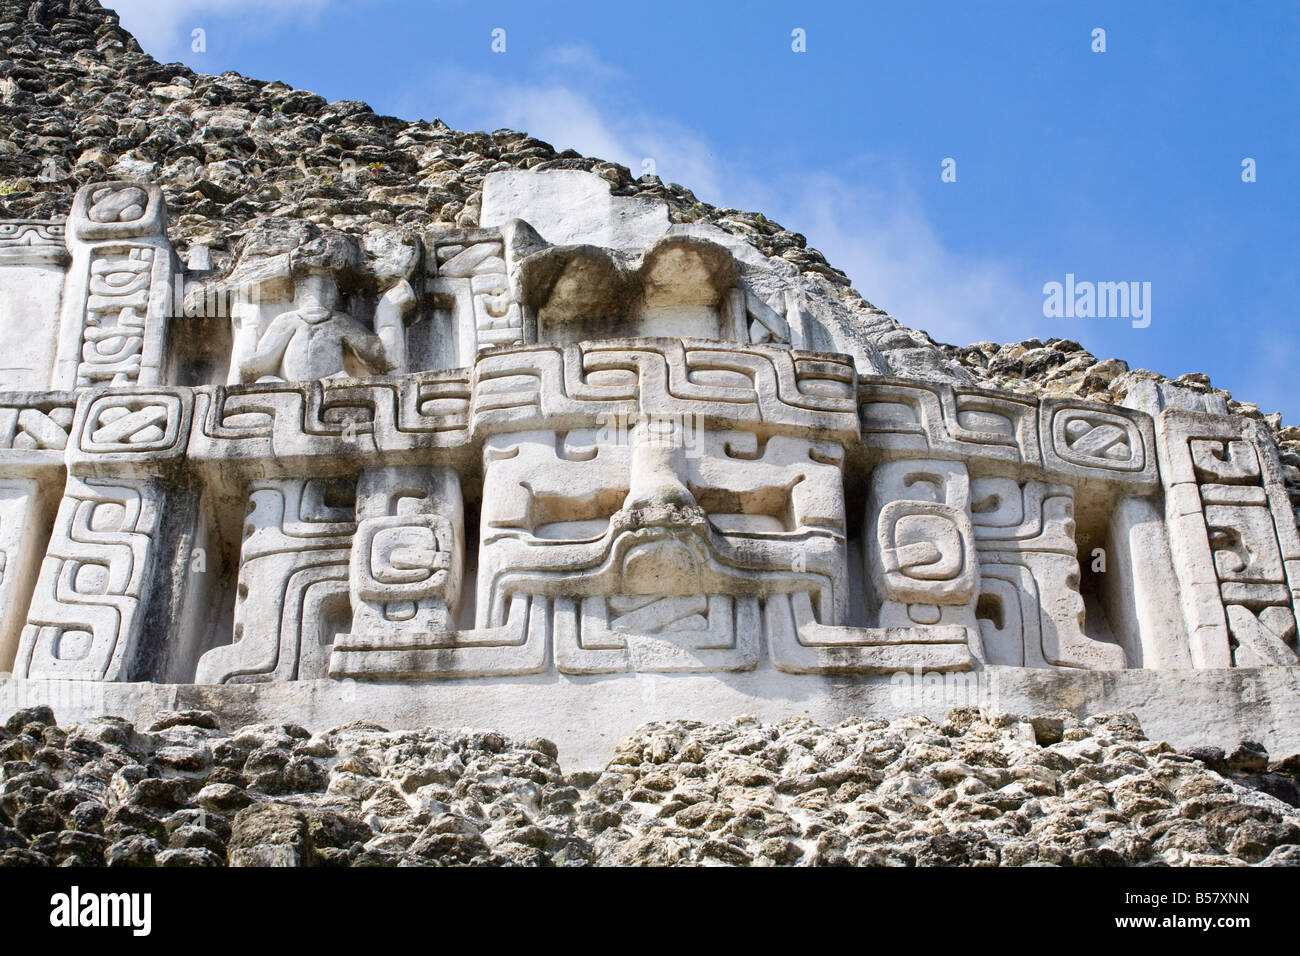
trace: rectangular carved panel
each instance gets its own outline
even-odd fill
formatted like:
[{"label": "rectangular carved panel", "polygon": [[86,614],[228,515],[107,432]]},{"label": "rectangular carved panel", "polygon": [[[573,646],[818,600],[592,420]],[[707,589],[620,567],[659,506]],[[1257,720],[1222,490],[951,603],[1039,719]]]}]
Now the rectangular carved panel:
[{"label": "rectangular carved panel", "polygon": [[172,309],[173,254],[166,235],[166,206],[159,186],[125,182],[107,182],[84,187],[76,194],[67,224],[68,245],[72,255],[63,296],[58,348],[51,387],[65,389],[102,385],[155,384],[160,382],[167,321]]},{"label": "rectangular carved panel", "polygon": [[69,478],[33,595],[16,662],[15,673],[24,677],[114,681],[130,679],[145,625],[144,612],[159,566],[158,535],[166,491],[156,483],[144,481]]},{"label": "rectangular carved panel", "polygon": [[1300,593],[1300,538],[1281,477],[1276,449],[1251,420],[1168,409],[1159,416],[1161,468],[1166,490],[1166,514],[1185,614],[1191,634],[1191,657],[1197,667],[1297,665],[1296,601]]},{"label": "rectangular carved panel", "polygon": [[212,648],[199,661],[196,683],[241,683],[303,679],[326,676],[335,627],[342,631],[350,618],[348,597],[350,556],[356,526],[353,482],[325,479],[271,479],[252,483],[248,492],[249,511],[244,523],[232,644]]},{"label": "rectangular carved panel", "polygon": [[1121,646],[1093,639],[1084,634],[1084,603],[1081,593],[1074,519],[1075,491],[1071,486],[1000,478],[976,478],[971,485],[972,517],[981,578],[980,600],[989,612],[979,616],[987,662],[1032,667],[1076,667],[1092,669],[1121,669],[1127,665]]}]

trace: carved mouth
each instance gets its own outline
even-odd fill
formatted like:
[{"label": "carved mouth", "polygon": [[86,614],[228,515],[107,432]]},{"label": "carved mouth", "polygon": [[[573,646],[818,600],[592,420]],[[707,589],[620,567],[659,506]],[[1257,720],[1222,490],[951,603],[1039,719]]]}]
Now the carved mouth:
[{"label": "carved mouth", "polygon": [[607,596],[555,598],[552,608],[552,631],[557,667],[566,673],[597,673],[628,670],[680,671],[747,670],[758,665],[761,626],[759,597],[693,594],[661,596],[623,593]]},{"label": "carved mouth", "polygon": [[606,599],[609,629],[630,634],[650,634],[688,631],[705,631],[709,629],[710,598],[702,594],[677,595],[661,597],[651,594],[618,594]]},{"label": "carved mouth", "polygon": [[[602,675],[633,672],[674,674],[755,670],[765,653],[777,669],[794,673],[832,673],[847,669],[860,673],[892,673],[922,658],[930,670],[968,670],[972,661],[966,629],[960,626],[863,628],[822,623],[815,589],[741,594],[618,594],[557,597],[511,589],[503,597],[507,612],[501,624],[456,632],[406,636],[394,648],[391,636],[377,642],[349,635],[345,647],[335,646],[331,674],[376,676],[375,666],[354,667],[347,656],[370,652],[394,654],[394,660],[380,659],[380,671],[414,677],[432,672],[446,676],[532,674],[545,670],[551,657],[557,672],[569,675]],[[789,576],[769,582],[773,586],[790,583]]]},{"label": "carved mouth", "polygon": [[556,597],[514,595],[510,602],[526,601],[533,612],[548,615],[556,664],[561,673],[588,674],[634,671],[678,672],[735,671],[754,669],[760,660],[763,635],[773,627],[764,620],[772,612],[782,634],[787,620],[797,634],[809,625],[816,628],[816,595],[808,590],[791,594],[708,595],[701,593],[673,595],[621,593],[606,596]]}]

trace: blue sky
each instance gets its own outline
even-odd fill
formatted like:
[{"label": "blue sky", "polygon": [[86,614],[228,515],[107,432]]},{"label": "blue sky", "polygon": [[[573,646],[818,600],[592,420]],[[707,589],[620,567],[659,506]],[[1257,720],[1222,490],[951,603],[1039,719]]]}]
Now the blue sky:
[{"label": "blue sky", "polygon": [[[524,3],[279,0],[269,12],[265,0],[107,0],[153,56],[214,74],[228,69],[314,91],[330,99],[362,99],[382,114],[441,120],[460,129],[517,128],[553,144],[624,163],[637,174],[651,158],[658,174],[711,203],[757,211],[808,237],[865,297],[903,322],[952,343],[1059,337],[1076,339],[1100,358],[1113,356],[1170,375],[1199,370],[1237,396],[1300,425],[1300,391],[1294,387],[1300,355],[1300,2],[1269,2],[1041,2],[773,3]],[[1139,329],[1123,318],[1045,318],[1042,286],[1069,273],[1081,280],[1151,282],[1151,324]],[[941,182],[943,159],[956,160],[956,182]],[[191,51],[191,31],[206,31],[206,52]],[[1256,161],[1257,182],[1241,181],[1245,157]],[[806,53],[791,50],[795,28],[806,31]],[[506,52],[490,49],[495,28],[505,29]],[[1097,27],[1106,30],[1106,53],[1091,51]]]}]

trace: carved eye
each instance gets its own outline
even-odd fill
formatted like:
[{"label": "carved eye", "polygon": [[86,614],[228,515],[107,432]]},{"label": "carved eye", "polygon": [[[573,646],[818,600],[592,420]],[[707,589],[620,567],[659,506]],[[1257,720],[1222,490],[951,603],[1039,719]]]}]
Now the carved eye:
[{"label": "carved eye", "polygon": [[1234,529],[1218,528],[1210,528],[1209,533],[1209,542],[1213,551],[1242,551],[1242,544],[1240,536]]},{"label": "carved eye", "polygon": [[698,503],[705,511],[712,525],[718,532],[737,534],[757,534],[788,533],[796,530],[789,488],[775,486],[744,492],[715,488],[690,488]]},{"label": "carved eye", "polygon": [[595,540],[606,532],[613,514],[619,510],[627,493],[626,489],[605,489],[596,494],[578,497],[549,494],[534,494],[532,501],[532,534],[537,538],[548,540],[573,541]]}]

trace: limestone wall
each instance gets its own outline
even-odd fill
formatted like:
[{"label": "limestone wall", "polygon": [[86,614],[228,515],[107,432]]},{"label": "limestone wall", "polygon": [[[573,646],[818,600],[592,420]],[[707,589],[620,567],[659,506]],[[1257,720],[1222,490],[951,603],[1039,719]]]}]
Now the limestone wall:
[{"label": "limestone wall", "polygon": [[[173,255],[163,192],[147,182],[104,182],[80,189],[67,222],[0,224],[0,299],[13,313],[0,338],[22,361],[0,370],[1,664],[28,693],[73,682],[166,686],[319,683],[455,701],[479,685],[518,685],[523,699],[559,701],[584,678],[608,678],[574,742],[585,753],[636,675],[688,675],[718,682],[753,673],[781,700],[824,700],[843,679],[863,690],[898,675],[991,674],[996,670],[1205,672],[1204,688],[1222,687],[1224,669],[1295,668],[1300,543],[1273,434],[1256,418],[1170,406],[1158,411],[898,377],[810,281],[714,226],[673,224],[662,201],[612,195],[605,180],[581,171],[498,172],[487,176],[481,225],[426,233],[379,229],[359,238],[301,221],[259,220],[228,270]],[[271,698],[309,724],[327,694]],[[1294,744],[1281,719],[1266,734]]]}]

